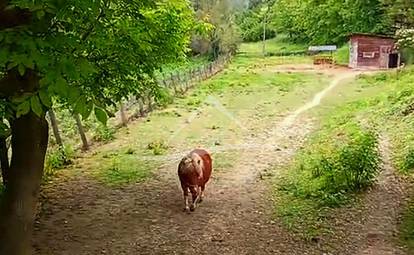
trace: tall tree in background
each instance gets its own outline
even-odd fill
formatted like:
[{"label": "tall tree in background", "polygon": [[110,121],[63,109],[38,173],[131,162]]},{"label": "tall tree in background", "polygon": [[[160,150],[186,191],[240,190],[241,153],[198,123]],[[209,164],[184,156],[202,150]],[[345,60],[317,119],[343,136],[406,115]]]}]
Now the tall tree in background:
[{"label": "tall tree in background", "polygon": [[[248,42],[256,42],[262,40],[264,31],[265,31],[266,37],[268,39],[275,37],[276,34],[272,26],[271,18],[270,14],[273,4],[274,0],[264,1],[255,1],[244,11],[237,15],[237,23],[240,28],[243,41]],[[265,23],[265,28],[263,26]]]},{"label": "tall tree in background", "polygon": [[383,23],[384,12],[380,0],[329,0],[325,1],[313,0],[304,1],[298,0],[278,0],[273,7],[273,21],[280,32],[288,33],[293,40],[306,42],[314,44],[326,44],[330,43],[341,44],[345,42],[349,33],[356,32],[379,33],[384,33],[388,32],[387,24]]},{"label": "tall tree in background", "polygon": [[414,27],[414,0],[382,0],[384,8],[384,10],[387,14],[388,18],[390,22],[394,28],[407,28]]},{"label": "tall tree in background", "polygon": [[193,0],[193,4],[199,19],[208,22],[213,25],[213,27],[208,38],[193,37],[192,48],[194,52],[203,54],[208,53],[216,59],[220,54],[226,54],[237,51],[236,50],[240,41],[240,34],[238,26],[236,25],[235,18],[237,12],[246,7],[246,1],[240,0],[236,1],[230,0]]},{"label": "tall tree in background", "polygon": [[159,89],[153,79],[154,71],[160,68],[162,64],[184,56],[194,25],[193,12],[186,0],[75,0],[71,1],[55,0],[0,0],[0,135],[4,142],[4,134],[11,134],[11,142],[12,156],[9,167],[3,169],[3,163],[9,163],[7,158],[2,160],[2,177],[6,179],[0,210],[0,254],[14,255],[29,254],[33,220],[44,166],[44,160],[48,142],[48,125],[44,115],[55,100],[59,100],[74,112],[86,119],[93,111],[100,122],[105,123],[107,119],[106,108],[117,103],[129,95],[138,95],[147,91],[157,98]]}]

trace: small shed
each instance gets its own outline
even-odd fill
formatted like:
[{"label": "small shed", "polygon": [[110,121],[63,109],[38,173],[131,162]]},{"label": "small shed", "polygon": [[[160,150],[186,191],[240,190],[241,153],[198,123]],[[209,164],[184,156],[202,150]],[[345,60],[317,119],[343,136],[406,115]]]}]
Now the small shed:
[{"label": "small shed", "polygon": [[355,33],[350,36],[350,40],[349,44],[350,48],[350,54],[349,67],[354,68],[365,68],[384,69],[395,68],[400,65],[400,55],[395,46],[396,41],[393,37],[381,35],[371,34]]}]

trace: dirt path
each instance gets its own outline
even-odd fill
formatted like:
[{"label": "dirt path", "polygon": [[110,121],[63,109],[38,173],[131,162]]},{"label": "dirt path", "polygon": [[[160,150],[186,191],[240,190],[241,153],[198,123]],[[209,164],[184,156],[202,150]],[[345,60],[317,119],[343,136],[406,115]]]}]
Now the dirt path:
[{"label": "dirt path", "polygon": [[[301,114],[318,105],[326,94],[345,79],[354,77],[358,73],[340,72],[327,88],[319,93],[307,104],[268,125],[267,130],[262,130],[261,135],[245,137],[245,145],[233,149],[241,151],[241,156],[235,166],[223,172],[215,174],[206,191],[206,199],[194,213],[186,214],[182,212],[182,199],[176,174],[178,159],[171,157],[159,170],[153,179],[142,184],[137,184],[117,189],[108,189],[83,176],[59,182],[56,186],[50,185],[43,192],[47,198],[44,202],[36,226],[34,245],[38,254],[200,254],[322,254],[326,251],[322,245],[305,242],[292,236],[270,218],[273,202],[269,200],[267,183],[261,181],[262,172],[272,165],[286,163],[301,145],[307,133],[311,131],[313,121]],[[373,254],[384,255],[389,253],[368,253],[373,246],[366,247],[364,242],[359,246],[363,254]],[[375,228],[366,224],[368,233]],[[375,217],[369,222],[377,222]]]}]

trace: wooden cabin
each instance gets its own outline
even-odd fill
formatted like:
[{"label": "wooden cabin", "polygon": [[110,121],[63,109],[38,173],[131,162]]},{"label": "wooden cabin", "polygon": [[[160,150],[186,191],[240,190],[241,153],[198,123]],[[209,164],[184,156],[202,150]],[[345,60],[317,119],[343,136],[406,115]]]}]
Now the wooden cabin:
[{"label": "wooden cabin", "polygon": [[349,44],[350,48],[350,54],[349,67],[354,68],[361,68],[384,69],[395,68],[400,65],[400,55],[395,46],[396,41],[393,37],[380,35],[356,33],[351,35]]}]

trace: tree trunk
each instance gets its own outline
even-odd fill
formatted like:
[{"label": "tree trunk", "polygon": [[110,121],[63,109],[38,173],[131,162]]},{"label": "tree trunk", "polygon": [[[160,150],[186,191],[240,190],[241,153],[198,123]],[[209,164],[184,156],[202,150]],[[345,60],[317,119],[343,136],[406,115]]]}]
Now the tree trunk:
[{"label": "tree trunk", "polygon": [[48,112],[52,127],[56,143],[61,147],[63,147],[63,143],[61,138],[58,126],[56,116],[53,110],[51,109],[50,108]]},{"label": "tree trunk", "polygon": [[0,140],[0,157],[1,171],[3,183],[4,186],[6,186],[8,182],[9,165],[8,150],[6,139],[5,137],[1,137]]},{"label": "tree trunk", "polygon": [[89,146],[84,129],[82,123],[80,119],[79,114],[74,114],[74,117],[78,128],[79,134],[81,138],[82,142],[82,150],[88,150],[89,148]]},{"label": "tree trunk", "polygon": [[33,222],[36,210],[35,211],[44,167],[44,162],[48,141],[48,124],[44,116],[40,118],[33,113],[29,113],[11,122],[12,138],[12,155],[10,167],[8,173],[8,183],[5,190],[4,196],[1,202],[0,219],[0,254],[15,255],[22,255],[31,254],[31,237],[33,229]]}]

